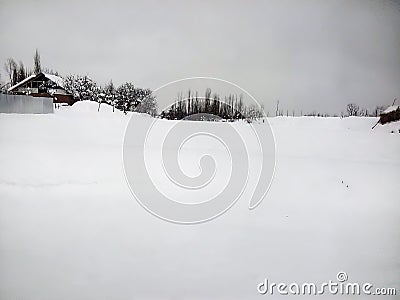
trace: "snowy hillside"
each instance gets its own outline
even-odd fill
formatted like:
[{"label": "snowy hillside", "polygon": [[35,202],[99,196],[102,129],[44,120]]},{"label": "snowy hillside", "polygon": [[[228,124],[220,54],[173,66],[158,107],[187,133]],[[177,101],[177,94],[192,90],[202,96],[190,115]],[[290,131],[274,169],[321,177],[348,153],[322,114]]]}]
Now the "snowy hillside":
[{"label": "snowy hillside", "polygon": [[[274,180],[266,199],[254,210],[248,210],[249,191],[225,214],[211,222],[191,226],[177,225],[160,220],[147,212],[134,200],[125,181],[122,159],[122,147],[125,129],[130,117],[135,118],[139,130],[149,116],[138,114],[124,114],[103,105],[97,113],[97,103],[78,103],[72,107],[64,107],[49,115],[30,115],[0,114],[0,299],[253,299],[261,299],[256,286],[265,278],[278,282],[321,282],[335,279],[338,271],[345,271],[353,282],[370,282],[377,287],[400,287],[400,241],[397,233],[400,223],[399,181],[400,175],[400,121],[371,129],[378,119],[357,117],[345,118],[281,117],[269,119],[276,139],[276,171]],[[190,173],[193,163],[189,159],[185,167]],[[244,129],[250,126],[243,122],[235,125]],[[195,155],[198,148],[192,148],[187,155]]]}]

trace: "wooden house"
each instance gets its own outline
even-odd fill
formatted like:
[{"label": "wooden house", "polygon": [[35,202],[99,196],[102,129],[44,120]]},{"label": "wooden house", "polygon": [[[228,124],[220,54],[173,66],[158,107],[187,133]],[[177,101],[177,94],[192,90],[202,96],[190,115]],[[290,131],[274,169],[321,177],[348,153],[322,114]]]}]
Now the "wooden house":
[{"label": "wooden house", "polygon": [[53,98],[53,103],[66,103],[72,105],[75,101],[72,95],[66,92],[63,83],[63,79],[59,76],[54,75],[41,72],[41,73],[30,76],[18,83],[8,89],[9,93],[20,95],[29,95],[35,97],[42,97]]}]

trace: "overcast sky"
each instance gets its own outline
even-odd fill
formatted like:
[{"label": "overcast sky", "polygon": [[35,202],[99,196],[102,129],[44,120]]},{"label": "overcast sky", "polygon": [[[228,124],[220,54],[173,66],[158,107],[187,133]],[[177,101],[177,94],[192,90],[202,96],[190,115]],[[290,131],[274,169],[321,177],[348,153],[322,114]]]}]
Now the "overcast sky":
[{"label": "overcast sky", "polygon": [[[391,103],[394,97],[400,98],[400,5],[398,1],[348,0],[333,0],[205,1],[68,1],[0,1],[0,61],[2,66],[8,56],[31,66],[35,49],[39,49],[44,66],[57,70],[61,75],[74,74],[88,75],[101,84],[113,79],[115,85],[131,80],[136,86],[154,89],[170,81],[193,76],[210,76],[232,81],[250,92],[270,110],[274,110],[275,100],[279,99],[283,109],[337,113],[344,111],[346,103],[353,102],[370,109],[377,105],[386,105]],[[3,66],[0,71],[4,82],[6,75]]]}]

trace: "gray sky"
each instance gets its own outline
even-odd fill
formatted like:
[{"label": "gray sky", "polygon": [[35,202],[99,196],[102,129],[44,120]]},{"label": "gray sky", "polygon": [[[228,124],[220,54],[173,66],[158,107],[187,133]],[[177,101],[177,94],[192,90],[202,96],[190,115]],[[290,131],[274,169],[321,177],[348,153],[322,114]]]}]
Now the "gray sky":
[{"label": "gray sky", "polygon": [[[358,0],[324,0],[214,1],[84,1],[0,1],[0,61],[2,66],[8,56],[32,66],[34,50],[39,49],[44,66],[58,70],[62,75],[73,74],[88,75],[101,84],[113,79],[116,85],[130,80],[138,86],[154,89],[170,81],[191,76],[208,76],[221,78],[235,83],[247,90],[273,112],[276,99],[280,99],[282,109],[338,113],[345,110],[346,103],[353,102],[370,109],[377,105],[389,105],[395,96],[400,99],[400,5],[398,1]],[[6,76],[3,66],[0,71],[3,81]]]}]

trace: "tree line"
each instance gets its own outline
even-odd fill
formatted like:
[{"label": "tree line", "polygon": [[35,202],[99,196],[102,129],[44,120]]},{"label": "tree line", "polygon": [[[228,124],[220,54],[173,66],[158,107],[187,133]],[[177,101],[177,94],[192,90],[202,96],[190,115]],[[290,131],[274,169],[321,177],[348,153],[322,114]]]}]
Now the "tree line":
[{"label": "tree line", "polygon": [[177,120],[183,119],[195,115],[199,115],[200,120],[207,117],[206,115],[218,117],[217,119],[234,120],[239,120],[243,119],[252,120],[264,117],[263,116],[263,107],[259,107],[253,104],[248,106],[245,105],[243,101],[243,95],[237,95],[231,94],[225,97],[221,101],[221,96],[216,93],[212,93],[211,89],[207,87],[204,96],[199,96],[198,91],[194,92],[188,89],[187,96],[184,97],[182,93],[180,93],[174,103],[168,108],[161,112],[160,117],[168,119]]},{"label": "tree line", "polygon": [[[350,116],[371,117],[377,117],[385,110],[385,106],[376,106],[373,110],[369,110],[365,108],[360,107],[357,103],[350,103],[345,107],[345,111],[340,112],[340,115],[336,114],[322,113],[316,111],[306,112],[300,111],[300,116],[326,117],[340,117],[342,118]],[[276,109],[274,115],[277,116],[295,116],[295,110],[291,110],[287,109],[285,110],[280,108],[280,104],[279,99],[276,103]],[[266,112],[267,117],[270,117],[269,112]]]}]

